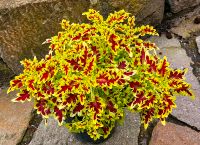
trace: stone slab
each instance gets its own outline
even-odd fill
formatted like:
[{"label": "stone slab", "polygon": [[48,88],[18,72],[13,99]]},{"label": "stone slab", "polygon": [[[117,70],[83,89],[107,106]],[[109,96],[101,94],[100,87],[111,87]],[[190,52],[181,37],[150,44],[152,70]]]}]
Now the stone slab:
[{"label": "stone slab", "polygon": [[185,126],[183,126],[177,125],[169,122],[165,125],[167,126],[164,126],[160,123],[155,127],[153,131],[151,140],[149,145],[199,145],[200,143],[200,133],[193,130]]},{"label": "stone slab", "polygon": [[[172,68],[176,69],[177,68],[181,69],[186,68],[188,68],[188,72],[186,75],[186,81],[191,84],[192,84],[192,89],[193,89],[196,96],[195,100],[190,99],[192,98],[178,96],[176,101],[177,105],[177,108],[172,111],[172,115],[176,117],[180,120],[192,126],[194,126],[200,130],[200,85],[197,79],[192,72],[192,68],[190,65],[192,62],[191,58],[188,57],[185,50],[181,48],[177,38],[172,38],[174,39],[168,39],[163,35],[160,37],[154,37],[150,39],[160,47],[160,51],[162,52],[162,56],[166,55],[170,63]],[[173,42],[175,44],[177,44],[172,46]]]},{"label": "stone slab", "polygon": [[175,13],[179,12],[183,10],[197,5],[200,4],[200,0],[167,0],[167,1],[169,4],[172,12]]},{"label": "stone slab", "polygon": [[29,122],[31,118],[31,114],[33,107],[33,103],[31,102],[17,103],[11,102],[11,98],[12,99],[16,97],[16,92],[12,92],[7,95],[6,92],[7,91],[6,89],[2,89],[1,91],[0,89],[0,145],[15,145],[20,142],[28,126]]},{"label": "stone slab", "polygon": [[196,38],[196,42],[198,49],[199,55],[200,53],[200,36],[199,36],[197,37]]},{"label": "stone slab", "polygon": [[[29,145],[67,145],[91,145],[93,144],[87,143],[83,143],[78,140],[77,139],[73,134],[68,132],[67,128],[58,126],[58,123],[53,118],[49,118],[48,121],[48,125],[46,126],[44,125],[44,121],[42,121],[34,135],[32,140]],[[138,114],[128,113],[126,111],[126,118],[123,126],[121,126],[117,125],[114,134],[105,142],[100,144],[105,145],[138,145],[138,138],[140,130],[140,118]]]}]

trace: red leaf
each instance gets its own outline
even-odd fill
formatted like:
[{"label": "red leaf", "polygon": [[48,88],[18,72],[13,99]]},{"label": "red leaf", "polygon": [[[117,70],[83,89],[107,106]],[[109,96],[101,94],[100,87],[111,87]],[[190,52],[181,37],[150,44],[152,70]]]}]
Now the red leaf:
[{"label": "red leaf", "polygon": [[142,49],[140,59],[141,64],[144,62],[145,58],[145,53],[144,49]]},{"label": "red leaf", "polygon": [[112,45],[112,50],[116,51],[116,46],[118,45],[116,41],[114,40],[118,37],[116,35],[112,34],[111,35],[109,39],[109,41]]},{"label": "red leaf", "polygon": [[77,99],[78,99],[76,94],[68,94],[68,96],[64,102],[63,103],[64,105],[69,104],[71,104],[73,101],[75,103]]},{"label": "red leaf", "polygon": [[102,103],[98,102],[98,98],[96,97],[95,97],[97,101],[89,103],[90,108],[93,108],[96,113],[98,114],[100,109],[102,109],[101,104]]},{"label": "red leaf", "polygon": [[123,61],[119,63],[118,68],[121,69],[125,69],[126,65],[126,63],[127,62]]},{"label": "red leaf", "polygon": [[31,88],[32,90],[36,90],[35,89],[33,85],[34,80],[30,80],[29,82],[29,86],[28,84],[29,88]]},{"label": "red leaf", "polygon": [[30,98],[29,92],[25,90],[24,90],[22,94],[19,94],[20,96],[14,100],[18,101],[25,101],[25,100]]},{"label": "red leaf", "polygon": [[176,69],[175,71],[171,71],[169,77],[170,78],[179,79],[183,79],[184,73],[185,72],[178,72]]},{"label": "red leaf", "polygon": [[162,66],[158,71],[163,77],[165,73],[166,73],[167,63],[166,59],[165,58],[162,65]]},{"label": "red leaf", "polygon": [[136,92],[138,87],[141,87],[141,84],[137,81],[135,82],[129,82],[130,87],[133,89],[133,92]]},{"label": "red leaf", "polygon": [[80,112],[84,107],[84,106],[79,103],[78,103],[74,109],[73,112],[74,113]]},{"label": "red leaf", "polygon": [[81,33],[79,33],[77,37],[76,35],[73,39],[72,37],[72,40],[77,40],[81,38]]},{"label": "red leaf", "polygon": [[12,83],[13,81],[12,87],[18,86],[17,87],[19,88],[23,86],[22,81],[20,80],[13,80]]},{"label": "red leaf", "polygon": [[47,80],[49,74],[47,73],[49,72],[45,72],[42,76],[43,77],[39,80],[42,81],[43,79],[46,80]]},{"label": "red leaf", "polygon": [[107,109],[108,109],[112,112],[116,113],[117,111],[114,107],[113,103],[110,101],[109,101],[107,105]]}]

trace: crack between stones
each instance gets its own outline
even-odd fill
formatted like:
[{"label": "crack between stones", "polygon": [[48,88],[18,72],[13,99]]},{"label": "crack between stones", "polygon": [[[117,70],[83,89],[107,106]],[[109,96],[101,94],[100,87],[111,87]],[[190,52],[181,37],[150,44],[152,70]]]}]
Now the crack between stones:
[{"label": "crack between stones", "polygon": [[30,143],[32,139],[35,132],[42,121],[42,119],[41,115],[37,114],[35,109],[31,114],[31,117],[32,115],[30,122],[29,120],[29,124],[25,132],[24,131],[24,135],[23,135],[21,140],[18,144],[17,142],[17,145],[26,145]]},{"label": "crack between stones", "polygon": [[181,126],[185,126],[199,133],[200,133],[200,130],[196,127],[195,126],[191,126],[191,125],[185,122],[180,120],[176,117],[170,114],[168,118],[167,117],[167,121]]},{"label": "crack between stones", "polygon": [[143,124],[141,124],[140,128],[140,132],[138,138],[138,145],[149,145],[152,135],[152,133],[154,129],[158,122],[158,120],[156,120],[152,121],[149,125],[149,126],[145,131]]}]

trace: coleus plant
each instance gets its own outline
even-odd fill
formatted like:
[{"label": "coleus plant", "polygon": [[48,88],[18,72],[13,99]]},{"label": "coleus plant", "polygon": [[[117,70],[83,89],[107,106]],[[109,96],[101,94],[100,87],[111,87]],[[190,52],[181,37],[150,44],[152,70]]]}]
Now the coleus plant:
[{"label": "coleus plant", "polygon": [[[45,43],[49,43],[49,54],[43,59],[39,61],[35,56],[33,60],[27,59],[20,62],[24,67],[23,73],[17,76],[10,82],[10,86],[8,92],[19,89],[18,97],[12,100],[14,102],[21,102],[34,100],[34,107],[37,111],[37,113],[42,115],[45,120],[51,115],[58,120],[59,125],[63,125],[73,132],[86,132],[95,140],[101,137],[107,138],[114,126],[116,121],[123,121],[125,108],[133,112],[139,112],[141,116],[141,121],[146,129],[153,119],[160,119],[163,124],[165,124],[165,120],[175,106],[176,95],[182,95],[194,97],[189,85],[185,80],[184,76],[187,70],[172,69],[166,57],[160,58],[156,54],[157,46],[149,41],[141,40],[142,36],[149,35],[159,35],[152,26],[148,26],[135,27],[135,17],[122,10],[110,14],[106,20],[95,10],[89,8],[88,12],[83,13],[90,22],[81,24],[71,23],[66,20],[62,20],[61,24],[63,31],[57,33],[59,34],[46,40]],[[70,122],[66,121],[70,117],[72,118]]]}]

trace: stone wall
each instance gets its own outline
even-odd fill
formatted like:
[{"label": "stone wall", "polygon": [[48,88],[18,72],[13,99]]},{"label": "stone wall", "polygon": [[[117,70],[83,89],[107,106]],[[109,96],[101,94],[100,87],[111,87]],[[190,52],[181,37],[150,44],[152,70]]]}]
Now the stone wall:
[{"label": "stone wall", "polygon": [[82,12],[86,11],[90,8],[94,8],[100,11],[103,15],[105,17],[111,12],[123,9],[131,13],[137,17],[137,21],[141,23],[156,25],[162,21],[164,10],[164,0],[124,0],[120,1],[116,0],[107,0],[109,1],[101,0],[78,0],[74,1],[70,0],[37,0],[33,2],[33,0],[12,0],[10,1],[4,0],[0,2],[0,56],[3,60],[12,70],[15,74],[19,74],[23,69],[19,62],[25,58],[33,58],[34,54],[39,59],[43,57],[48,51],[48,45],[41,45],[46,39],[52,36],[57,34],[60,29],[60,23],[63,18],[70,20],[72,22],[85,22],[85,16],[82,16]]},{"label": "stone wall", "polygon": [[[33,58],[34,55],[39,59],[43,58],[47,54],[48,50],[48,45],[41,45],[46,39],[57,34],[60,29],[60,23],[63,18],[71,21],[72,22],[77,22],[81,23],[86,21],[85,17],[81,15],[83,11],[87,11],[90,7],[100,11],[105,18],[111,12],[117,11],[121,9],[125,9],[126,11],[131,13],[136,16],[137,24],[148,24],[156,26],[160,24],[163,18],[164,14],[165,0],[106,0],[108,1],[102,0],[43,0],[1,0],[0,3],[0,57],[15,74],[21,73],[23,69],[19,62],[25,58]],[[175,13],[185,9],[192,6],[198,5],[200,2],[200,0],[167,0],[167,1],[171,8],[171,12]]]}]

